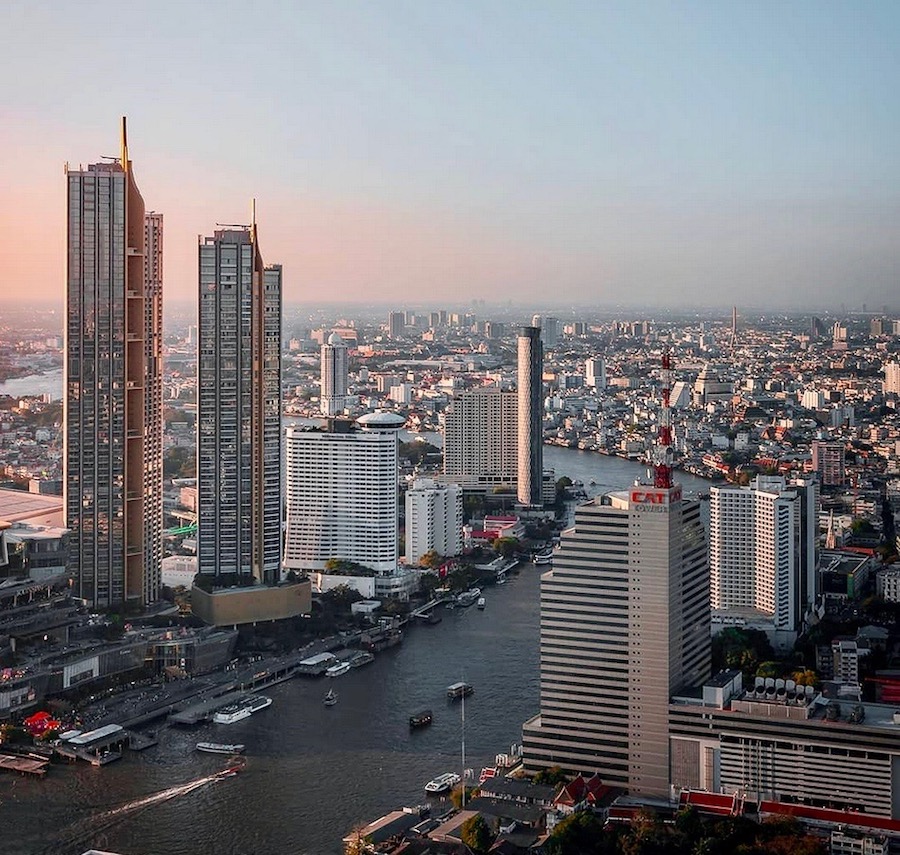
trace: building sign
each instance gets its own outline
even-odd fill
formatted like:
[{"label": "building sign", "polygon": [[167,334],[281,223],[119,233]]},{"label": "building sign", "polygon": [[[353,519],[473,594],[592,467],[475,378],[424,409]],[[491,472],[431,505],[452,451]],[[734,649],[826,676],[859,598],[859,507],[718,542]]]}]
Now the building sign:
[{"label": "building sign", "polygon": [[639,510],[662,510],[671,503],[679,502],[682,497],[681,488],[677,486],[670,489],[660,489],[647,486],[632,488],[630,492],[630,504]]}]

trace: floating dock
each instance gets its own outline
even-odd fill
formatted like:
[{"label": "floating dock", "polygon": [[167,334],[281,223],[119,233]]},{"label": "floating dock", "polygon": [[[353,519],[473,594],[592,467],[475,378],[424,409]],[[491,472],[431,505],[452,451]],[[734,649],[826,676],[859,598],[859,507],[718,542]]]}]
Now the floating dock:
[{"label": "floating dock", "polygon": [[0,755],[0,769],[16,772],[20,774],[42,777],[46,774],[48,761],[8,755]]}]

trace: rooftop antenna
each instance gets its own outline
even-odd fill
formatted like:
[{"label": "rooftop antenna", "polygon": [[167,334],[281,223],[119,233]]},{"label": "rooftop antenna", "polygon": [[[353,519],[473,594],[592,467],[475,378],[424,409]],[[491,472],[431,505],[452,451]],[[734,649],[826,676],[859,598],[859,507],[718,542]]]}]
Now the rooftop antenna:
[{"label": "rooftop antenna", "polygon": [[127,119],[124,115],[121,119],[121,151],[120,162],[124,170],[128,172],[129,165],[127,141]]},{"label": "rooftop antenna", "polygon": [[659,417],[659,424],[654,469],[654,486],[658,488],[667,489],[672,487],[672,474],[673,462],[671,414],[670,399],[672,375],[671,364],[671,357],[668,351],[664,351],[662,355],[661,389],[662,399],[662,404]]}]

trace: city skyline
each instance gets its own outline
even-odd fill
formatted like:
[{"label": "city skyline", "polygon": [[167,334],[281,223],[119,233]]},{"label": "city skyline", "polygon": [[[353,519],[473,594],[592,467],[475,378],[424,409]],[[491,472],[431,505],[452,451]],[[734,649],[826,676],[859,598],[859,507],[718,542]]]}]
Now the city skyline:
[{"label": "city skyline", "polygon": [[[0,288],[6,296],[52,299],[61,293],[62,245],[45,237],[62,231],[65,212],[59,202],[60,165],[94,159],[119,114],[129,114],[141,180],[167,218],[166,295],[187,300],[196,277],[194,238],[218,218],[245,223],[253,196],[267,222],[267,250],[289,270],[287,301],[375,301],[491,298],[544,302],[549,285],[566,302],[698,305],[714,301],[791,308],[867,301],[871,308],[891,301],[900,270],[893,239],[899,221],[896,118],[887,110],[897,66],[891,47],[898,12],[890,4],[820,5],[813,9],[686,5],[526,8],[507,5],[422,10],[405,3],[371,7],[309,3],[300,11],[265,3],[251,22],[250,63],[233,75],[239,7],[214,19],[167,2],[134,5],[126,19],[108,15],[102,34],[91,23],[107,4],[90,3],[72,20],[31,4],[13,4],[7,72],[18,81],[1,113],[0,150],[11,164],[1,225],[9,239],[0,247]],[[235,135],[229,115],[246,98],[257,135]],[[70,97],[90,94],[102,79],[106,98]]]}]

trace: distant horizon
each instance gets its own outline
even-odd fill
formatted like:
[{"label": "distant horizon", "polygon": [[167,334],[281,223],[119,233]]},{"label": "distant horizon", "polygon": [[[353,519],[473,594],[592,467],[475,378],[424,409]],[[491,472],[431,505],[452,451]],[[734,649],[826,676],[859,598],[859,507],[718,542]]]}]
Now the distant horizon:
[{"label": "distant horizon", "polygon": [[54,300],[62,291],[66,233],[64,164],[94,163],[119,151],[119,117],[128,116],[129,154],[147,209],[163,213],[167,299],[191,299],[196,278],[197,236],[211,234],[217,222],[247,222],[254,197],[264,261],[283,264],[286,302],[397,305],[463,305],[479,297],[531,305],[648,305],[660,310],[753,303],[774,312],[896,302],[900,283],[900,116],[894,104],[900,5],[883,0],[854,4],[832,0],[800,5],[685,2],[521,4],[507,1],[423,5],[407,0],[370,4],[260,0],[252,9],[228,0],[211,16],[202,5],[165,0],[133,0],[124,16],[103,0],[84,0],[75,14],[62,15],[51,5],[14,0],[4,21],[9,38],[0,66],[10,84],[0,111],[0,154],[7,165],[0,221],[0,293]]}]

